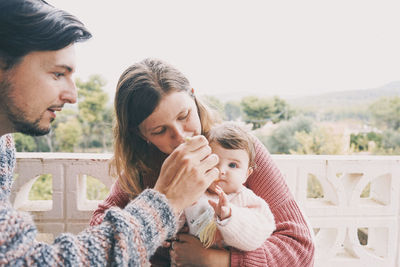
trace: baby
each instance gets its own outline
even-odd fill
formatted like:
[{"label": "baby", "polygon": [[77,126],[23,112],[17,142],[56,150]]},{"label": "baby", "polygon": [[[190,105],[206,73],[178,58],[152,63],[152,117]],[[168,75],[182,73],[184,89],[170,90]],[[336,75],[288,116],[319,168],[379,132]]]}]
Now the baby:
[{"label": "baby", "polygon": [[205,247],[212,247],[230,246],[245,251],[251,251],[260,247],[275,229],[274,218],[267,203],[243,185],[255,168],[254,163],[255,154],[253,138],[248,132],[236,123],[226,122],[213,127],[207,135],[212,152],[219,156],[219,162],[217,166],[220,172],[219,179],[214,182],[203,196],[192,206],[185,209],[184,213],[189,227],[189,232],[199,238]]}]

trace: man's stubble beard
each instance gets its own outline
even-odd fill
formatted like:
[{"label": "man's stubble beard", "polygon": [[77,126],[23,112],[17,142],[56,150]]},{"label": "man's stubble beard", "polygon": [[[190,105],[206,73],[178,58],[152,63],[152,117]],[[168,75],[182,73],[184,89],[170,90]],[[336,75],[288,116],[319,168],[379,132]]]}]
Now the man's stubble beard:
[{"label": "man's stubble beard", "polygon": [[[14,131],[33,136],[39,136],[47,134],[50,132],[50,127],[46,128],[42,128],[38,125],[42,119],[44,115],[44,111],[39,118],[32,122],[28,121],[26,118],[26,114],[17,107],[13,99],[10,95],[13,89],[12,84],[6,80],[0,82],[0,105],[5,113],[8,119],[14,127]],[[53,121],[54,119],[50,120]]]}]

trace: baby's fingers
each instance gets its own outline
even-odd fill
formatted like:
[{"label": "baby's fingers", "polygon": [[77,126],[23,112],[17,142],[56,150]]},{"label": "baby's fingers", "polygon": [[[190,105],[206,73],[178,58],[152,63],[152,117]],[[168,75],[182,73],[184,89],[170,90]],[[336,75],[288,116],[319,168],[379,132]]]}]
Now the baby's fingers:
[{"label": "baby's fingers", "polygon": [[171,246],[171,242],[167,241],[165,241],[162,243],[162,247],[167,248],[169,248]]},{"label": "baby's fingers", "polygon": [[212,207],[217,215],[219,214],[218,209],[219,211],[218,206],[218,205],[215,201],[211,200],[208,200],[209,203]]},{"label": "baby's fingers", "polygon": [[224,207],[221,207],[221,210],[220,219],[223,220],[230,217],[231,215],[231,211],[230,207],[226,206],[222,206]]},{"label": "baby's fingers", "polygon": [[219,213],[218,215],[221,220],[223,220],[230,217],[231,215],[231,210],[230,205],[228,201],[227,196],[222,190],[219,194],[219,200],[218,207]]},{"label": "baby's fingers", "polygon": [[226,206],[228,205],[228,201],[227,196],[222,190],[219,193],[219,204],[221,207]]},{"label": "baby's fingers", "polygon": [[222,188],[217,184],[215,184],[214,191],[215,192],[219,195],[218,196],[222,193],[220,192],[223,192]]}]

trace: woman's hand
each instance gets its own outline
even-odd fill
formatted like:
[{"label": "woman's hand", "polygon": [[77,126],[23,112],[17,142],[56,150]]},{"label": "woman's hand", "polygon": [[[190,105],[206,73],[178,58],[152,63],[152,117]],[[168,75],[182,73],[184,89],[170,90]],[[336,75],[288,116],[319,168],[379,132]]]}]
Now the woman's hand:
[{"label": "woman's hand", "polygon": [[177,214],[187,207],[194,203],[205,191],[214,180],[218,178],[219,172],[215,167],[218,162],[218,156],[211,153],[211,148],[209,147],[207,139],[203,136],[195,136],[178,146],[165,160],[161,168],[160,175],[155,185],[154,189],[164,194],[168,199],[172,207]]},{"label": "woman's hand", "polygon": [[222,267],[230,265],[230,255],[229,251],[225,250],[215,249],[208,249],[204,248],[199,240],[195,237],[191,235],[187,234],[178,234],[177,240],[172,242],[170,251],[171,261],[171,266],[215,266]]}]

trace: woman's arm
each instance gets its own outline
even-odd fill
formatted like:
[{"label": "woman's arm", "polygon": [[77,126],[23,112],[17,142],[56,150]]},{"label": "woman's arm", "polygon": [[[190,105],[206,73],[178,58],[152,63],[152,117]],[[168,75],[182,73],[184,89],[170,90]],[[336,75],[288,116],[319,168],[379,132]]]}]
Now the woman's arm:
[{"label": "woman's arm", "polygon": [[0,212],[1,216],[0,225],[1,232],[0,237],[0,265],[15,266],[61,266],[104,266],[108,263],[112,266],[137,266],[146,264],[149,258],[166,238],[172,237],[176,230],[175,218],[173,210],[169,205],[165,196],[153,190],[146,190],[133,201],[127,205],[125,209],[113,208],[107,211],[102,224],[85,230],[78,235],[63,234],[56,238],[53,245],[35,242],[37,230],[28,214],[15,210],[8,201],[0,201]]},{"label": "woman's arm", "polygon": [[230,252],[225,249],[214,249],[210,248],[208,249],[204,248],[200,240],[194,236],[189,234],[177,234],[178,241],[174,241],[170,250],[171,262],[171,266],[196,266],[219,267],[230,267]]},{"label": "woman's arm", "polygon": [[128,194],[123,191],[120,185],[118,180],[117,179],[113,185],[112,185],[109,196],[101,203],[99,204],[97,209],[94,211],[92,217],[90,221],[90,226],[92,226],[100,224],[103,220],[106,211],[110,208],[116,206],[120,208],[124,208],[129,202],[130,199]]},{"label": "woman's arm", "polygon": [[248,252],[244,252],[232,249],[231,256],[231,266],[312,266],[314,257],[314,245],[308,224],[288,188],[283,176],[272,159],[266,148],[262,145],[260,141],[256,140],[256,161],[257,167],[253,173],[246,182],[246,186],[267,202],[275,218],[276,229],[270,237],[265,242],[263,246],[254,251]]}]

